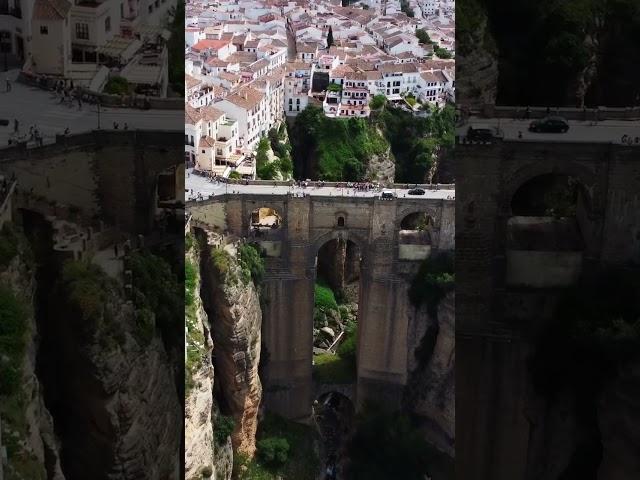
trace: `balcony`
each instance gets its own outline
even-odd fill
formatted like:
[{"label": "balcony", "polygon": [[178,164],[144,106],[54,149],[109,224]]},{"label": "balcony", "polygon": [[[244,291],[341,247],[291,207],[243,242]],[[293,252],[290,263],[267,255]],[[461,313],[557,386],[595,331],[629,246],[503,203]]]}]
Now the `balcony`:
[{"label": "balcony", "polygon": [[8,15],[18,19],[22,19],[22,11],[20,7],[18,5],[17,7],[9,6],[7,2],[3,2],[5,3],[0,3],[0,15]]}]

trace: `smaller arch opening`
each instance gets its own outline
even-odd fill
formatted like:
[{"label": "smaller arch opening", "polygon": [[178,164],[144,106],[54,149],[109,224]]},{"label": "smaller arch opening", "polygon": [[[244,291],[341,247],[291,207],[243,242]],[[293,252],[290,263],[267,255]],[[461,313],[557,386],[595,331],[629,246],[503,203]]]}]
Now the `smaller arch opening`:
[{"label": "smaller arch opening", "polygon": [[435,223],[434,219],[426,212],[414,212],[405,216],[402,220],[400,225],[399,238],[400,243],[407,243],[419,245],[431,245],[432,241],[431,231],[433,230]]},{"label": "smaller arch opening", "polygon": [[549,173],[534,177],[523,183],[514,193],[510,202],[510,215],[507,221],[506,239],[507,259],[507,279],[507,285],[537,288],[551,288],[564,287],[574,284],[580,275],[587,240],[595,230],[596,226],[591,216],[591,201],[588,190],[577,178],[562,173]]},{"label": "smaller arch opening", "polygon": [[343,216],[339,216],[338,219],[338,223],[337,221],[338,227],[344,227],[345,225],[345,218]]},{"label": "smaller arch opening", "polygon": [[282,223],[282,218],[275,209],[268,207],[262,207],[255,209],[251,212],[250,225],[252,230],[257,231],[281,229]]}]

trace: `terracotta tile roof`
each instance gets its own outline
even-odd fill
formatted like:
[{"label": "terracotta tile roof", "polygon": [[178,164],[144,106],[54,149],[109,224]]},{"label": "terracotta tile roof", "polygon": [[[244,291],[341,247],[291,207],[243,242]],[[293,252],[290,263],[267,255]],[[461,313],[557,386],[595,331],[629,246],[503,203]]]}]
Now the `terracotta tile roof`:
[{"label": "terracotta tile roof", "polygon": [[195,125],[203,119],[198,109],[194,108],[191,105],[187,104],[185,106],[185,124],[191,125]]},{"label": "terracotta tile roof", "polygon": [[230,40],[204,39],[206,40],[201,40],[192,46],[192,50],[197,51],[201,51],[210,49],[213,50],[218,50],[230,44]]},{"label": "terracotta tile roof", "polygon": [[191,89],[191,88],[195,87],[201,83],[200,80],[199,80],[192,76],[188,74],[185,74],[185,83],[186,81],[187,88]]},{"label": "terracotta tile roof", "polygon": [[263,93],[250,87],[248,87],[243,89],[228,96],[226,100],[246,110],[250,110],[257,106],[264,97]]},{"label": "terracotta tile roof", "polygon": [[66,0],[36,0],[33,9],[33,19],[46,20],[65,19],[72,6],[72,4]]},{"label": "terracotta tile roof", "polygon": [[209,121],[214,122],[218,120],[226,114],[224,112],[212,106],[205,106],[200,109],[203,119]]}]

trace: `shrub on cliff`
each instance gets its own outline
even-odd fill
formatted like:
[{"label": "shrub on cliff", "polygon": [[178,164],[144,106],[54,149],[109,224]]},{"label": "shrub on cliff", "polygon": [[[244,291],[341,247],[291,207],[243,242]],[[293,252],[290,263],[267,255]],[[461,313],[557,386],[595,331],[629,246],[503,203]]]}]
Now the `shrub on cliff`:
[{"label": "shrub on cliff", "polygon": [[232,260],[230,254],[225,249],[219,248],[211,248],[211,261],[214,268],[224,281],[234,283],[236,280],[231,269],[232,265],[231,264]]},{"label": "shrub on cliff", "polygon": [[327,118],[320,107],[309,106],[297,116],[291,135],[291,140],[293,144],[293,154],[298,166],[303,165],[309,161],[314,161],[318,179],[330,181],[363,181],[367,164],[372,156],[386,154],[388,147],[387,142],[367,120],[362,118],[338,119]]},{"label": "shrub on cliff", "polygon": [[187,259],[185,262],[185,305],[188,307],[194,304],[195,298],[195,289],[197,278],[196,266]]},{"label": "shrub on cliff", "polygon": [[16,233],[6,222],[5,224],[0,232],[0,267],[7,267],[9,264],[18,253],[18,239]]},{"label": "shrub on cliff", "polygon": [[412,282],[408,292],[410,300],[414,306],[419,307],[426,302],[430,315],[435,315],[440,301],[445,296],[447,292],[454,288],[455,281],[454,264],[454,258],[452,254],[441,253],[425,259],[420,266],[419,270]]},{"label": "shrub on cliff", "polygon": [[346,455],[350,460],[349,466],[345,478],[376,480],[396,479],[411,480],[423,480],[428,473],[428,467],[431,460],[431,449],[425,440],[423,434],[411,421],[407,416],[399,413],[391,413],[366,404],[363,410],[356,419],[356,428],[348,443]]},{"label": "shrub on cliff", "polygon": [[235,421],[232,416],[220,415],[215,419],[214,430],[214,435],[216,442],[220,445],[226,444],[227,439],[231,434],[235,427]]},{"label": "shrub on cliff", "polygon": [[344,359],[355,363],[356,359],[357,351],[357,324],[354,322],[349,322],[345,327],[345,338],[339,346],[337,351],[338,355]]},{"label": "shrub on cliff", "polygon": [[561,294],[553,319],[539,337],[536,349],[530,361],[530,367],[535,386],[543,393],[552,394],[562,389],[570,388],[590,394],[581,398],[597,393],[604,382],[613,379],[621,365],[640,356],[640,276],[637,269],[618,269],[601,272],[596,278],[581,280],[579,284]]},{"label": "shrub on cliff", "polygon": [[162,258],[149,252],[131,254],[130,261],[130,267],[132,271],[134,294],[134,303],[138,309],[148,309],[155,313],[156,323],[163,333],[165,339],[172,339],[179,338],[183,335],[184,322],[178,320],[184,317],[184,301],[182,297],[183,287],[167,262]]},{"label": "shrub on cliff", "polygon": [[278,468],[284,465],[287,461],[290,447],[288,441],[282,437],[268,437],[257,442],[257,454],[262,463],[273,468]]},{"label": "shrub on cliff", "polygon": [[253,281],[254,285],[258,287],[261,283],[265,272],[264,261],[258,246],[252,244],[243,244],[238,247],[238,256],[239,262],[242,272],[242,279],[245,284],[249,283],[249,281]]},{"label": "shrub on cliff", "polygon": [[12,394],[21,385],[22,362],[26,346],[28,329],[27,318],[27,312],[23,304],[10,289],[0,286],[0,351],[3,355],[0,355],[0,395]]},{"label": "shrub on cliff", "polygon": [[316,282],[314,291],[315,305],[315,309],[325,312],[329,310],[337,310],[338,306],[333,291],[327,286]]}]

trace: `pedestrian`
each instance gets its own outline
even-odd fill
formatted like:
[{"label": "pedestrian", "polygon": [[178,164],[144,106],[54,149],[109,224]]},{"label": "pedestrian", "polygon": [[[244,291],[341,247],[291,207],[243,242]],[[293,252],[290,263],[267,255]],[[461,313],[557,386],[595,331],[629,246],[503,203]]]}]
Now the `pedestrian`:
[{"label": "pedestrian", "polygon": [[119,127],[119,124],[118,123],[114,121],[113,123],[113,127],[116,131]]},{"label": "pedestrian", "polygon": [[80,93],[79,92],[77,98],[78,106],[78,110],[81,110],[82,108],[82,101]]},{"label": "pedestrian", "polygon": [[525,112],[525,119],[530,119],[531,115],[531,110],[529,106],[527,106]]},{"label": "pedestrian", "polygon": [[115,258],[118,258],[118,244],[116,244],[118,243],[114,244],[114,254]]},{"label": "pedestrian", "polygon": [[16,119],[14,119],[14,133],[16,133],[16,135],[19,131],[19,121],[16,117]]},{"label": "pedestrian", "polygon": [[129,123],[125,122],[123,128],[124,130],[128,130],[128,124]]},{"label": "pedestrian", "polygon": [[70,134],[70,130],[69,127],[66,127],[64,131],[64,135],[67,136]]},{"label": "pedestrian", "polygon": [[6,92],[10,92],[12,87],[11,84],[10,80],[7,75],[5,82],[6,88]]},{"label": "pedestrian", "polygon": [[518,134],[518,138],[521,139],[522,139],[523,136],[522,131],[519,131]]}]

